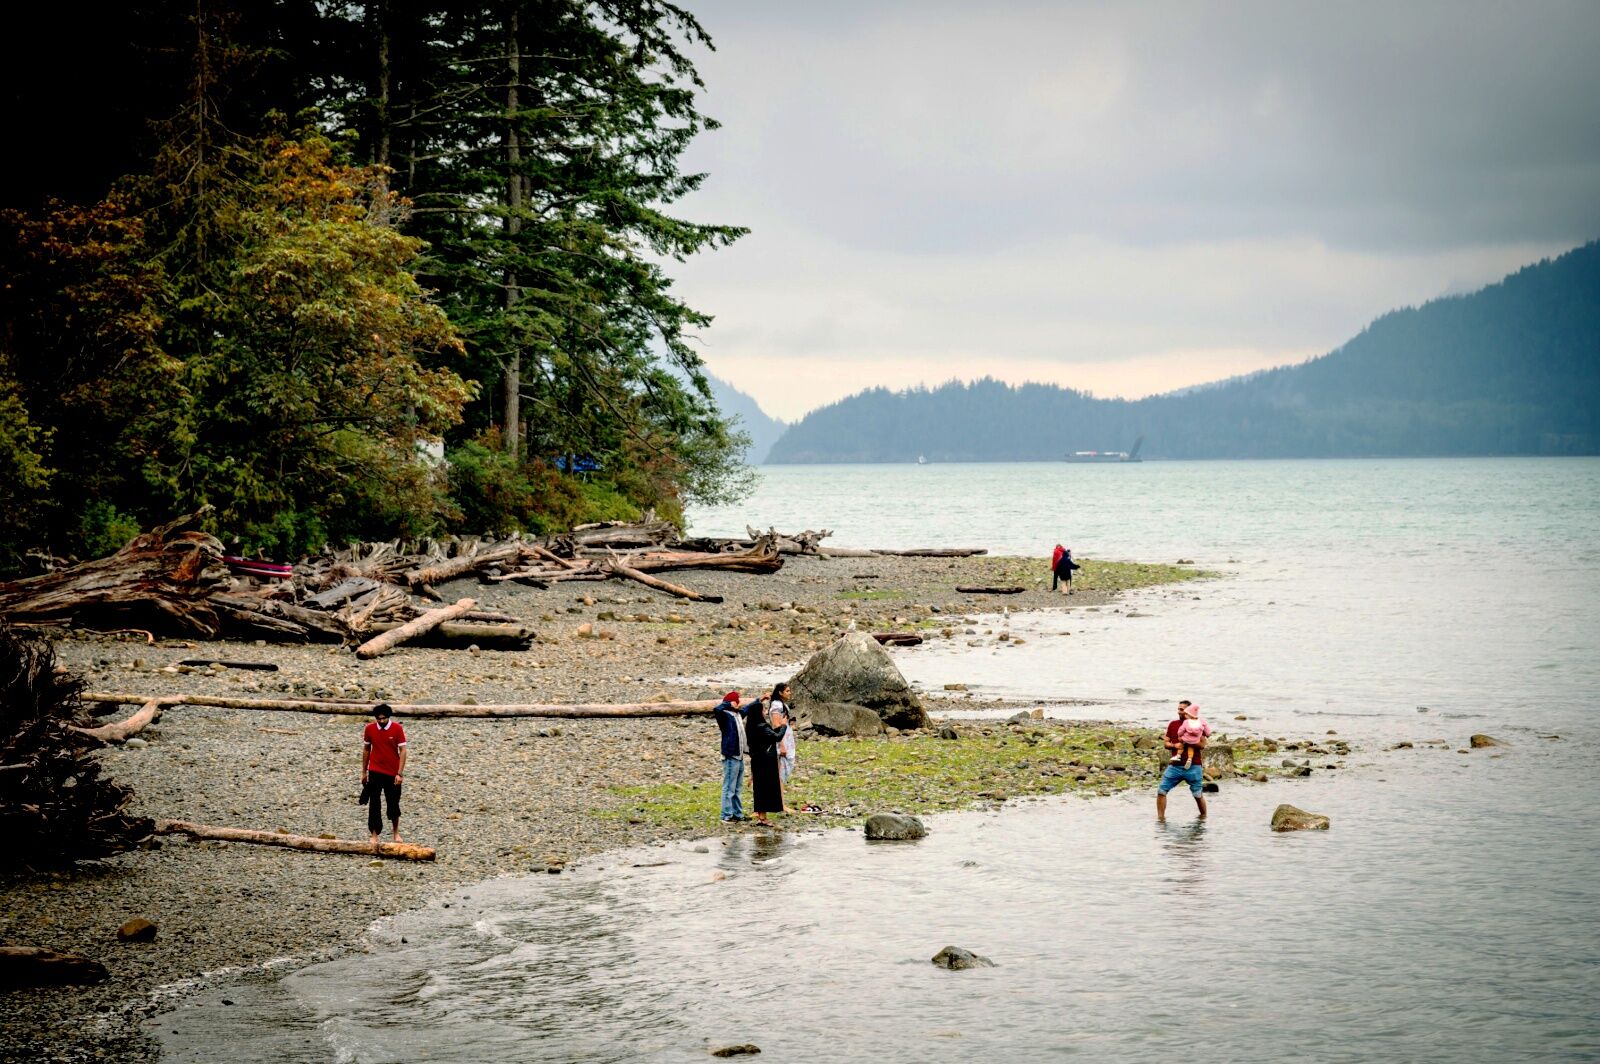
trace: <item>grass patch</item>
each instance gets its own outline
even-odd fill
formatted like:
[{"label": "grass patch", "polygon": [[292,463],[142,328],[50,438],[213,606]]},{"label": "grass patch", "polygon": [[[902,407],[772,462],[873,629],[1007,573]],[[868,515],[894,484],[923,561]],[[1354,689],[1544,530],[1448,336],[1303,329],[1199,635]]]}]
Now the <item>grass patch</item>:
[{"label": "grass patch", "polygon": [[896,588],[892,589],[842,590],[837,594],[843,599],[871,601],[906,598],[910,594],[906,590]]},{"label": "grass patch", "polygon": [[[1153,788],[1163,766],[1159,731],[1040,723],[1016,726],[995,722],[961,722],[961,739],[947,740],[928,732],[887,739],[809,739],[800,744],[801,767],[789,786],[789,804],[816,803],[827,812],[804,818],[804,822],[831,825],[854,823],[871,812],[925,813],[956,809],[992,799],[1077,792],[1107,794],[1133,787]],[[720,778],[699,782],[613,788],[618,804],[598,815],[639,820],[665,826],[712,830],[718,819]],[[1238,771],[1249,774],[1274,747],[1262,740],[1245,739],[1231,742]]]}]

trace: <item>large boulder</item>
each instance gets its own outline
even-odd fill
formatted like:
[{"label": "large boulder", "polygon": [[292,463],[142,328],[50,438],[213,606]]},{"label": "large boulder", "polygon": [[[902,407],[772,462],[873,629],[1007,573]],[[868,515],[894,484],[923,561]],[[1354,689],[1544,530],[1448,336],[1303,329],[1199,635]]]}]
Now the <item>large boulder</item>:
[{"label": "large boulder", "polygon": [[1273,813],[1270,826],[1274,832],[1283,832],[1301,830],[1327,830],[1331,823],[1327,816],[1308,812],[1288,804],[1280,804]]},{"label": "large boulder", "polygon": [[916,817],[896,814],[880,813],[869,816],[865,823],[865,837],[870,840],[898,841],[919,839],[925,837],[927,833],[925,825]]},{"label": "large boulder", "polygon": [[926,727],[928,723],[927,713],[887,652],[866,632],[848,632],[816,654],[790,682],[797,709],[802,715],[815,703],[845,703],[865,707],[875,712],[887,724],[901,729]]},{"label": "large boulder", "polygon": [[1483,748],[1503,746],[1507,745],[1506,743],[1486,734],[1478,733],[1470,736],[1469,743],[1472,748]]},{"label": "large boulder", "polygon": [[797,715],[802,722],[808,723],[820,734],[830,736],[871,736],[882,735],[885,731],[884,721],[874,711],[858,705],[832,702],[805,703],[802,708],[797,708]]},{"label": "large boulder", "polygon": [[1204,748],[1203,757],[1204,777],[1210,779],[1231,779],[1237,772],[1234,756],[1234,749],[1231,744],[1209,744]]},{"label": "large boulder", "polygon": [[946,946],[930,960],[932,964],[953,971],[977,968],[994,967],[994,963],[989,959],[961,947]]}]

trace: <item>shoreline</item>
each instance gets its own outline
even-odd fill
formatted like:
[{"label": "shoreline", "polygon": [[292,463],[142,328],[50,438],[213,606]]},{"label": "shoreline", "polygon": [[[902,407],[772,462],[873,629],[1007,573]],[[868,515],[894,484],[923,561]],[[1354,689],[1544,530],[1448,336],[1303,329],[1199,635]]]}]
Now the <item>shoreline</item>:
[{"label": "shoreline", "polygon": [[[142,1018],[171,1009],[204,973],[258,967],[289,955],[297,965],[361,948],[373,923],[469,883],[500,876],[557,871],[578,860],[629,847],[750,829],[707,822],[636,815],[623,788],[693,786],[711,781],[719,763],[709,722],[682,718],[633,720],[418,720],[409,729],[412,746],[402,825],[407,839],[439,847],[440,860],[431,865],[287,852],[278,848],[160,838],[151,847],[68,870],[0,880],[0,940],[81,953],[106,963],[113,977],[98,986],[12,990],[0,1029],[0,1051],[39,1060],[152,1059],[158,1050],[139,1028]],[[1050,593],[1045,561],[984,556],[971,558],[790,559],[778,574],[687,573],[689,586],[727,597],[723,606],[674,600],[616,583],[544,591],[504,585],[489,590],[464,581],[440,593],[481,594],[484,608],[504,609],[532,623],[541,636],[529,652],[500,653],[404,649],[365,663],[339,648],[183,641],[65,632],[57,643],[58,663],[82,675],[91,689],[271,696],[280,693],[409,701],[613,701],[716,696],[716,686],[680,679],[768,667],[777,680],[853,621],[866,630],[920,630],[932,638],[956,638],[962,618],[1008,608],[1015,612],[1107,604],[1124,590],[1205,574],[1172,566],[1090,563],[1072,600]],[[134,787],[134,813],[306,834],[365,835],[356,805],[361,719],[178,706],[145,734],[145,748],[110,748],[101,756],[109,777]],[[206,655],[279,664],[278,673],[179,668],[177,660]],[[922,694],[930,714],[1053,703],[973,701]],[[118,944],[116,926],[137,915],[160,927],[152,944]],[[1027,587],[1019,596],[974,596],[955,594],[955,585],[1005,582]],[[790,817],[787,830],[813,830],[845,821]],[[963,728],[1005,722],[960,720]],[[576,637],[587,622],[598,638]]]}]

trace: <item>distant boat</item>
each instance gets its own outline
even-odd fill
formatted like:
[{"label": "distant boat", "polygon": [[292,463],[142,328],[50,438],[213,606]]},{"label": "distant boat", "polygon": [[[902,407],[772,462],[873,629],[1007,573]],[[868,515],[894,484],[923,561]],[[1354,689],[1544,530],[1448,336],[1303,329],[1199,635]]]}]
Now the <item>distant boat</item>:
[{"label": "distant boat", "polygon": [[925,456],[919,454],[916,460],[916,464],[921,465],[927,464],[927,460]]},{"label": "distant boat", "polygon": [[1070,463],[1135,463],[1143,460],[1138,456],[1144,437],[1140,436],[1136,441],[1131,451],[1078,451],[1068,454],[1063,460]]}]

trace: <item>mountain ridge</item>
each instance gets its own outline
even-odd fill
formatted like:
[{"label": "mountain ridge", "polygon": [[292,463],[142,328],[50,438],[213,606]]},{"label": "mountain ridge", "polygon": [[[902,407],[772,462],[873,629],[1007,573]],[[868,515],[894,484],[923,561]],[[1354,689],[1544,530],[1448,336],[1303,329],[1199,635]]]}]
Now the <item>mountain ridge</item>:
[{"label": "mountain ridge", "polygon": [[1137,400],[1101,399],[1071,388],[1038,384],[1008,385],[991,378],[897,391],[875,387],[806,414],[775,442],[767,460],[776,463],[827,462],[975,461],[1056,460],[1075,450],[1126,450],[1143,435],[1147,458],[1268,458],[1600,453],[1600,240],[1527,266],[1474,292],[1386,312],[1333,351],[1303,362]]}]

